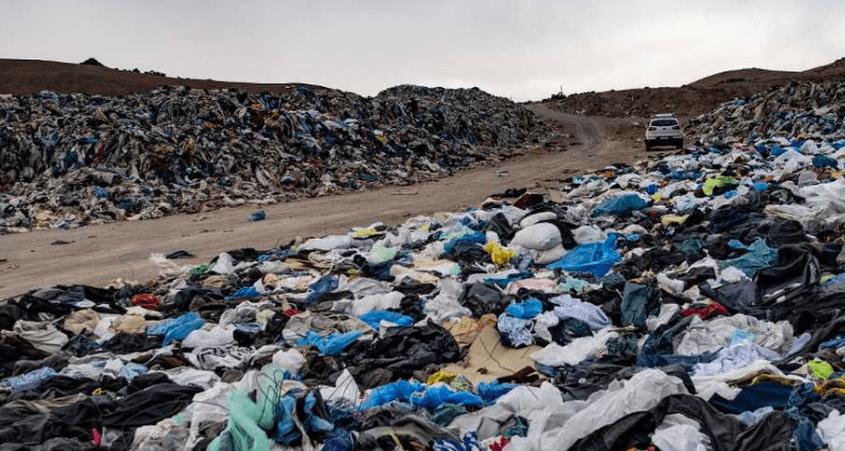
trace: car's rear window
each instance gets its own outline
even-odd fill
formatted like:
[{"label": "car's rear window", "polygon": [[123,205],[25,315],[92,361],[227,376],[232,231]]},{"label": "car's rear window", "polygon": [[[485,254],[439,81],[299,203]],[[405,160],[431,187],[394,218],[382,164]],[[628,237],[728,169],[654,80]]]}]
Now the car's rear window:
[{"label": "car's rear window", "polygon": [[677,120],[673,119],[656,119],[651,121],[651,126],[674,126],[678,125],[678,124]]}]

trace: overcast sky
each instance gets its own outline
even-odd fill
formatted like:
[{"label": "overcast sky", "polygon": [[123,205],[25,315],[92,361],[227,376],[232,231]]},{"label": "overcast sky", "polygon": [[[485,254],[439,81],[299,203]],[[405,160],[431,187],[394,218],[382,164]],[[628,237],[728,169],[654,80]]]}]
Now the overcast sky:
[{"label": "overcast sky", "polygon": [[722,70],[746,67],[800,70],[830,62],[845,55],[845,0],[616,1],[518,0],[483,1],[475,0],[215,1],[133,1],[54,1],[0,0],[0,57],[29,58],[77,62],[93,56],[109,67],[153,69],[175,76],[261,82],[307,82],[373,95],[384,88],[403,83],[457,87],[476,87],[517,100],[544,98],[562,87],[566,93],[628,87],[680,85]]}]

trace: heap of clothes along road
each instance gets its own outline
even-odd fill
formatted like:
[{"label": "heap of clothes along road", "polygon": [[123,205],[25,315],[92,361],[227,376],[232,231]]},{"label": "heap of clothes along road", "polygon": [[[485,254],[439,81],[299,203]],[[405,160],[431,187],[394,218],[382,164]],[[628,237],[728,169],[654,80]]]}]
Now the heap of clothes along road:
[{"label": "heap of clothes along road", "polygon": [[42,228],[67,228],[127,219],[146,219],[249,203],[264,204],[308,196],[364,189],[385,184],[407,184],[441,177],[483,161],[509,157],[516,148],[528,146],[548,136],[546,127],[527,109],[506,99],[492,96],[478,89],[450,89],[398,85],[371,98],[334,90],[301,87],[279,94],[248,94],[232,90],[205,90],[167,87],[144,94],[114,97],[79,94],[65,95],[46,92],[30,96],[0,96],[0,233]]}]

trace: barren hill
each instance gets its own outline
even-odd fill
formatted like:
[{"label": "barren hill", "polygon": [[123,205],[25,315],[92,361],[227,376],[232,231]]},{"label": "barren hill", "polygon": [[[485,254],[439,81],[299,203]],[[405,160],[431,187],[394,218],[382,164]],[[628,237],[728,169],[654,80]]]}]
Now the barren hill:
[{"label": "barren hill", "polygon": [[110,68],[94,64],[77,64],[38,60],[0,59],[0,94],[30,94],[45,90],[63,93],[83,93],[105,95],[124,95],[149,91],[164,85],[178,85],[204,89],[225,88],[235,88],[249,92],[282,92],[305,84],[297,83],[249,83],[177,78]]},{"label": "barren hill", "polygon": [[743,97],[793,82],[818,81],[845,81],[845,57],[827,65],[799,72],[770,70],[753,68],[726,71],[712,75],[680,87],[643,88],[572,94],[563,98],[552,98],[545,101],[555,108],[565,112],[595,116],[627,116],[640,117],[662,111],[672,111],[684,117],[696,116],[710,111],[722,103],[736,97]]}]

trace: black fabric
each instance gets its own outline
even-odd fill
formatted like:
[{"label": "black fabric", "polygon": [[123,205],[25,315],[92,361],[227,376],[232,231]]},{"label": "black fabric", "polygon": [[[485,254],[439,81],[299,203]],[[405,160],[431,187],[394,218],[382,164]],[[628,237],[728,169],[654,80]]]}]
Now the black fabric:
[{"label": "black fabric", "polygon": [[103,348],[115,353],[122,354],[152,350],[161,347],[163,341],[163,337],[143,334],[135,334],[120,332],[102,344]]},{"label": "black fabric", "polygon": [[743,425],[736,417],[723,414],[698,396],[679,394],[666,397],[656,406],[648,412],[639,412],[626,416],[614,423],[598,429],[574,444],[571,450],[586,451],[594,451],[616,449],[626,449],[633,446],[645,448],[651,440],[646,438],[669,414],[681,414],[698,422],[703,434],[707,435],[714,451],[731,451],[736,449],[736,443],[743,429]]},{"label": "black fabric", "polygon": [[[460,359],[460,351],[455,339],[447,330],[431,321],[427,321],[423,326],[389,329],[382,337],[367,343],[358,343],[344,353],[351,367],[350,371],[361,385],[368,388],[398,379],[411,377],[414,371],[435,363],[451,363]],[[382,375],[391,377],[385,381],[382,377],[375,378],[367,373],[375,369],[383,370]]]},{"label": "black fabric", "polygon": [[111,407],[105,404],[97,404],[93,399],[89,398],[74,404],[53,409],[48,413],[33,413],[27,409],[0,407],[0,443],[38,444],[55,437],[75,438],[84,441],[90,441],[91,436],[90,429],[100,425],[100,412]]},{"label": "black fabric", "polygon": [[11,330],[15,322],[22,318],[23,312],[21,308],[14,304],[8,303],[0,305],[0,330]]},{"label": "black fabric", "polygon": [[459,299],[459,303],[467,308],[472,312],[474,316],[481,316],[485,314],[492,313],[497,315],[501,314],[510,303],[512,298],[505,296],[497,289],[493,287],[479,282],[464,287],[463,291]]},{"label": "black fabric", "polygon": [[788,417],[782,412],[772,412],[757,423],[744,431],[735,439],[733,449],[744,451],[785,451],[792,450],[791,442],[794,429],[796,425],[795,421]]},{"label": "black fabric", "polygon": [[515,231],[506,217],[503,213],[499,212],[492,217],[486,228],[486,231],[491,231],[497,234],[503,243],[507,243],[513,238]]},{"label": "black fabric", "polygon": [[784,245],[806,241],[806,235],[802,225],[797,221],[793,220],[775,219],[772,224],[762,228],[758,232],[765,233],[767,242],[770,246],[777,247]]},{"label": "black fabric", "polygon": [[137,392],[132,393],[122,398],[113,411],[102,416],[101,424],[108,427],[125,428],[154,424],[163,419],[168,418],[176,414],[189,404],[194,395],[204,389],[194,386],[183,386],[171,383],[157,384]]}]

